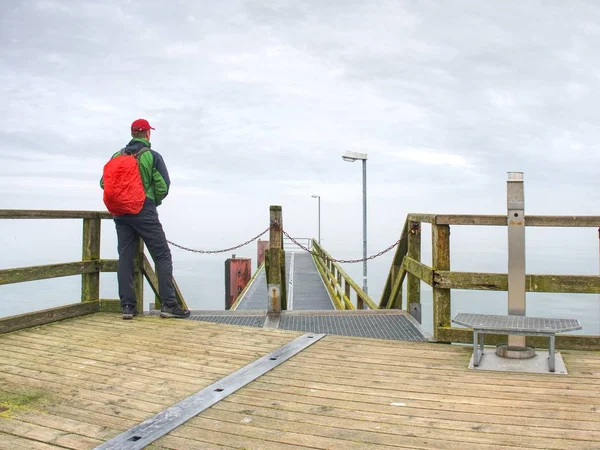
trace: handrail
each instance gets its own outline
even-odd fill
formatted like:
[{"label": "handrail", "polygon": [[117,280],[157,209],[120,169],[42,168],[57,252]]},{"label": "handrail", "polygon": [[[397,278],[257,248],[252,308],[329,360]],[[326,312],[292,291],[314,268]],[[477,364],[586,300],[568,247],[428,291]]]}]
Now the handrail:
[{"label": "handrail", "polygon": [[351,296],[351,289],[355,292],[357,305],[356,309],[363,309],[365,305],[370,309],[378,309],[377,305],[363,289],[343,270],[339,263],[335,262],[331,255],[313,238],[313,258],[320,268],[323,273],[321,274],[329,289],[338,310],[339,309],[355,309]]},{"label": "handrail", "polygon": [[[420,281],[424,282],[433,288],[433,332],[435,339],[441,342],[453,342],[470,343],[472,338],[471,331],[465,328],[451,327],[451,289],[459,289],[508,291],[508,274],[502,273],[456,272],[450,270],[450,225],[479,226],[508,226],[508,216],[412,214],[407,215],[402,233],[407,239],[401,239],[392,262],[378,308],[410,309],[411,305],[420,305]],[[531,292],[560,293],[581,293],[596,294],[600,293],[600,276],[530,274],[526,276],[526,291]],[[600,216],[526,216],[525,221],[526,226],[539,227],[600,227]],[[557,337],[557,341],[563,348],[580,349],[600,349],[600,335],[563,335]],[[432,230],[432,267],[421,263],[421,223],[430,223]],[[506,336],[492,336],[489,343],[501,343],[506,340]],[[402,294],[402,285],[407,280],[407,299],[403,303]],[[531,345],[545,345],[536,338],[530,338]]]},{"label": "handrail", "polygon": [[[18,283],[76,275],[82,275],[81,303],[8,317],[0,319],[0,333],[99,311],[120,311],[119,299],[100,299],[100,272],[117,272],[117,260],[100,258],[101,220],[113,219],[108,212],[98,211],[34,210],[18,210],[0,209],[0,219],[83,219],[83,240],[81,261],[14,268],[0,270],[0,285]],[[143,251],[143,243],[140,239],[135,260],[134,287],[138,303],[138,310],[142,311],[144,303],[143,292],[143,279],[147,279],[157,299],[159,305],[157,277],[153,268]],[[173,281],[179,303],[187,307],[184,299],[174,279]],[[28,316],[31,320],[27,321]]]}]

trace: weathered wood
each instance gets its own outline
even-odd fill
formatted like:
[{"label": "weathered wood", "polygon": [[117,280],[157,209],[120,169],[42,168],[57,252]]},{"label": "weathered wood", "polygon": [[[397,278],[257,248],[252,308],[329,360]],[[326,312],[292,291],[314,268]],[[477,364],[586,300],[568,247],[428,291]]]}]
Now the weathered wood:
[{"label": "weathered wood", "polygon": [[[101,230],[101,220],[97,218],[95,219],[83,219],[82,261],[100,261]],[[82,282],[81,299],[83,302],[90,301],[98,301],[100,294],[100,274],[99,270],[95,272],[82,275]]]},{"label": "weathered wood", "polygon": [[[406,268],[407,276],[410,275],[414,276],[418,281],[422,280],[429,285],[432,286],[434,285],[433,280],[434,276],[434,272],[432,268],[420,262],[415,260],[408,256],[404,257],[404,267]],[[418,300],[416,303],[420,303]]]},{"label": "weathered wood", "polygon": [[[600,216],[525,216],[525,220],[526,226],[535,227],[600,227]],[[494,226],[507,226],[507,216],[503,215],[435,215],[435,224],[442,225],[471,225]]]},{"label": "weathered wood", "polygon": [[27,210],[5,209],[0,209],[0,219],[111,219],[112,217],[108,212],[94,211],[80,211],[58,210]]},{"label": "weathered wood", "polygon": [[[408,249],[409,219],[407,218],[403,227],[398,245],[393,258],[391,270],[388,274],[382,293],[379,304],[379,308],[401,308],[402,306],[402,286],[400,285],[392,299],[392,291],[396,284],[397,278],[401,270],[404,256],[406,256]],[[400,306],[398,307],[398,298],[400,298],[399,302]],[[405,273],[401,276],[404,277]]]},{"label": "weathered wood", "polygon": [[436,215],[434,214],[409,213],[407,216],[407,222],[415,222],[428,223],[432,224],[436,222],[435,221]]},{"label": "weathered wood", "polygon": [[273,205],[270,208],[270,236],[269,234],[270,247],[265,251],[266,261],[266,276],[269,302],[268,303],[268,311],[271,313],[278,313],[285,309],[283,303],[283,286],[285,283],[284,272],[282,272],[281,263],[283,251],[282,234],[282,210],[281,206]]},{"label": "weathered wood", "polygon": [[65,319],[93,313],[99,311],[99,301],[80,303],[48,309],[40,311],[18,315],[0,319],[0,334],[31,327],[58,321]]},{"label": "weathered wood", "polygon": [[[410,221],[409,227],[407,257],[410,258],[411,265],[407,265],[407,305],[414,303],[420,303],[421,295],[420,282],[423,275],[425,275],[429,280],[431,277],[431,270],[426,275],[422,272],[423,267],[419,267],[420,271],[420,275],[411,271],[412,262],[420,265],[421,257],[421,226],[420,222],[416,222]],[[431,282],[425,281],[429,283],[431,286]]]},{"label": "weathered wood", "polygon": [[[394,283],[390,295],[386,304],[386,309],[402,309],[403,303],[403,297],[402,290],[403,282],[406,276],[407,272],[405,262],[401,266],[400,272],[395,276]],[[409,306],[407,302],[406,309],[408,310]]]},{"label": "weathered wood", "polygon": [[118,259],[101,259],[100,262],[100,271],[103,272],[117,272],[118,268]]},{"label": "weathered wood", "polygon": [[327,290],[336,310],[343,310],[347,308],[345,308],[346,302],[342,302],[339,298],[335,288],[332,283],[328,273],[330,273],[326,268],[326,263],[323,258],[324,257],[318,255],[319,249],[315,247],[312,254],[315,265],[324,283]]},{"label": "weathered wood", "polygon": [[[542,274],[538,275],[526,275],[526,292],[564,293],[582,293],[595,294],[600,293],[600,276],[558,275],[553,275]],[[507,291],[508,287],[508,274],[490,273],[454,272],[446,271],[435,271],[433,276],[434,286],[446,289],[467,289],[476,290]]]},{"label": "weathered wood", "polygon": [[92,273],[98,272],[99,266],[99,262],[95,261],[80,261],[76,262],[24,267],[0,270],[0,285],[17,283],[38,280]]},{"label": "weathered wood", "polygon": [[100,299],[99,302],[99,311],[102,312],[113,312],[120,313],[122,310],[121,304],[119,299]]},{"label": "weathered wood", "polygon": [[[598,350],[600,347],[600,336],[588,335],[578,335],[556,334],[556,349],[584,350]],[[473,332],[470,328],[447,327],[438,327],[437,340],[440,342],[448,342],[472,344],[473,340]],[[485,334],[485,345],[498,345],[507,343],[507,335]],[[544,337],[529,336],[526,338],[527,344],[535,347],[544,348],[548,348],[548,338]]]},{"label": "weathered wood", "polygon": [[139,313],[143,312],[144,308],[144,280],[143,269],[145,256],[144,253],[144,243],[142,239],[138,238],[135,252],[134,275],[133,285],[136,298],[137,309]]},{"label": "weathered wood", "polygon": [[[432,255],[433,269],[437,271],[440,270],[450,270],[450,227],[447,225],[440,225],[432,224]],[[451,293],[450,289],[445,289],[433,286],[433,318],[434,338],[438,340],[437,333],[440,327],[446,327],[450,325],[451,303]]]},{"label": "weathered wood", "polygon": [[[335,269],[341,278],[345,280],[356,293],[357,297],[357,303],[360,296],[364,304],[369,309],[378,309],[377,305],[371,298],[368,294],[364,292],[360,286],[346,273],[339,263],[333,261],[333,257],[317,243],[315,243],[315,247],[317,251],[328,263],[331,268],[328,272],[331,273]],[[354,306],[351,308],[354,309]]]},{"label": "weathered wood", "polygon": [[147,280],[152,290],[155,295],[155,309],[161,309],[162,303],[160,297],[159,290],[159,286],[157,276],[148,258],[144,255],[143,269],[143,273]]}]

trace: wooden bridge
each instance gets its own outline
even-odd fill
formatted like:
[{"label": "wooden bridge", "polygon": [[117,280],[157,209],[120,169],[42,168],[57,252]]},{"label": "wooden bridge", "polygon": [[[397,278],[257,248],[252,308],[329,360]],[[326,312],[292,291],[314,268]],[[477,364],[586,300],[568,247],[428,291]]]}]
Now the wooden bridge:
[{"label": "wooden bridge", "polygon": [[[471,347],[440,344],[470,342],[470,330],[450,326],[451,289],[507,290],[506,274],[458,273],[450,270],[449,244],[450,226],[471,225],[506,226],[507,216],[409,215],[404,226],[381,300],[378,305],[351,280],[327,252],[315,243],[313,249],[314,263],[335,309],[329,314],[382,318],[399,315],[411,320],[406,310],[420,302],[420,280],[432,285],[434,292],[434,333],[437,343],[336,335],[332,332],[213,404],[146,447],[160,449],[388,449],[399,448],[422,449],[600,449],[600,335],[564,335],[556,342],[569,371],[569,375],[468,371]],[[100,297],[99,274],[116,270],[116,262],[100,257],[100,221],[111,217],[100,212],[0,210],[0,219],[83,219],[83,248],[81,261],[41,266],[0,270],[0,284],[77,275],[82,277],[81,302],[0,320],[0,449],[89,449],[101,446],[180,401],[205,390],[227,391],[228,385],[212,389],[222,381],[312,331],[240,326],[199,320],[165,320],[148,313],[131,321],[120,321],[117,301]],[[528,275],[528,291],[600,294],[600,276]],[[528,217],[527,226],[599,227],[600,217]],[[154,270],[141,250],[136,263],[136,286],[140,302],[144,277],[156,289]],[[432,267],[420,262],[422,222],[431,224],[433,248]],[[505,342],[506,337],[495,336],[488,341]],[[281,317],[297,313],[283,310]],[[133,438],[127,448],[137,448]],[[406,295],[401,295],[406,280]]]}]

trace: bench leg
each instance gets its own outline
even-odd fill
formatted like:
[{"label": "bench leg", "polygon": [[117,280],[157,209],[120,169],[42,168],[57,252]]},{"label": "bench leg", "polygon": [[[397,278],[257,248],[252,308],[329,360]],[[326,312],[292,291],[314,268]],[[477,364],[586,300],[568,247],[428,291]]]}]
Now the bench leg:
[{"label": "bench leg", "polygon": [[549,371],[551,372],[555,372],[555,335],[551,335],[550,337],[549,335]]},{"label": "bench leg", "polygon": [[473,364],[475,367],[479,366],[480,358],[481,358],[479,344],[479,334],[476,330],[473,333]]}]

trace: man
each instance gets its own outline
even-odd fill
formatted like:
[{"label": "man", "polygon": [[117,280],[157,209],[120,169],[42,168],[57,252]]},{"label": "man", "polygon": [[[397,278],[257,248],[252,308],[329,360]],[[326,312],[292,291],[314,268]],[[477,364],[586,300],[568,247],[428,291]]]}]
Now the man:
[{"label": "man", "polygon": [[[137,119],[131,125],[131,140],[124,149],[116,153],[105,167],[103,177],[100,183],[105,192],[105,204],[107,200],[107,195],[122,196],[123,186],[139,183],[140,196],[139,207],[126,214],[112,212],[117,231],[119,260],[118,265],[118,282],[123,320],[130,320],[137,315],[136,300],[133,284],[134,270],[134,260],[139,236],[144,241],[155,263],[159,287],[159,294],[162,304],[160,316],[164,318],[185,318],[191,315],[189,311],[180,307],[176,299],[173,278],[172,256],[156,210],[168,193],[171,182],[162,155],[150,149],[151,127],[146,119]],[[111,163],[124,167],[128,163],[134,172],[121,169],[111,170],[107,169]],[[124,158],[117,162],[114,158]],[[136,159],[125,158],[130,155]]]}]

